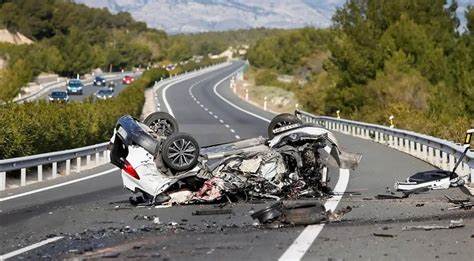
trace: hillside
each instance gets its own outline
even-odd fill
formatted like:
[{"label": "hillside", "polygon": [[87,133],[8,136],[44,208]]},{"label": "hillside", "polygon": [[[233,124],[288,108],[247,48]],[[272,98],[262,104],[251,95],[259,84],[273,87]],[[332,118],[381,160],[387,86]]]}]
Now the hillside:
[{"label": "hillside", "polygon": [[[257,68],[256,80],[262,85],[281,86],[294,92],[305,109],[317,114],[335,115],[337,110],[346,118],[381,124],[388,124],[388,117],[393,114],[397,127],[458,141],[462,138],[466,129],[474,126],[474,61],[474,7],[467,7],[463,16],[466,21],[465,30],[460,34],[458,30],[459,20],[459,8],[454,4],[446,6],[444,0],[370,0],[364,1],[350,0],[333,16],[334,26],[331,32],[319,32],[309,29],[283,33],[259,40],[250,49],[248,55],[251,64]],[[303,85],[291,84],[283,84],[277,81],[278,74],[302,74],[309,83]]]},{"label": "hillside", "polygon": [[137,19],[145,22],[151,27],[162,29],[171,34],[182,33],[190,33],[210,31],[219,31],[262,27],[271,28],[295,28],[308,26],[325,27],[330,26],[330,19],[336,7],[341,5],[345,0],[326,0],[322,1],[300,0],[270,0],[258,1],[236,0],[189,0],[185,1],[177,0],[74,0],[95,7],[105,7],[114,12],[128,11]]},{"label": "hillside", "polygon": [[[16,96],[20,88],[41,72],[51,72],[66,76],[88,73],[92,68],[98,68],[118,70],[151,63],[164,56],[158,43],[167,37],[164,32],[148,28],[146,24],[136,21],[127,13],[121,13],[113,14],[105,9],[96,9],[64,0],[37,1],[33,0],[20,0],[10,1],[1,1],[0,8],[0,28],[6,28],[11,33],[1,30],[0,35],[5,41],[0,41],[0,59],[6,60],[8,67],[0,71],[1,78],[0,85],[0,100],[7,101]],[[27,38],[31,39],[35,42],[27,46],[15,44],[22,42],[30,42]]]}]

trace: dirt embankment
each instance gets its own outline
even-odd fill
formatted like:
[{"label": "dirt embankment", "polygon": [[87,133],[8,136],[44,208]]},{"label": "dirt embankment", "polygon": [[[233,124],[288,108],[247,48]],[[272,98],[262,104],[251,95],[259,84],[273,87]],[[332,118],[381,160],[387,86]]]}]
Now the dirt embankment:
[{"label": "dirt embankment", "polygon": [[20,44],[31,44],[34,42],[33,41],[22,34],[18,32],[14,33],[11,32],[6,29],[0,29],[0,42],[3,43],[7,43],[19,45]]},{"label": "dirt embankment", "polygon": [[293,92],[284,89],[279,87],[274,86],[256,85],[255,83],[254,74],[247,72],[242,80],[238,80],[231,87],[236,94],[243,99],[248,101],[248,102],[263,108],[265,107],[266,110],[271,111],[278,113],[289,112],[293,112],[297,108],[298,104],[297,99]]}]

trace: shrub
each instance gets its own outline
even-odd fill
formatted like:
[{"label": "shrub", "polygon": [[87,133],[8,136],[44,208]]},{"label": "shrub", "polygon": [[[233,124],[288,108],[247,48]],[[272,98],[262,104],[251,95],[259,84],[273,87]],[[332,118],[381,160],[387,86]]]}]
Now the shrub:
[{"label": "shrub", "polygon": [[108,100],[95,102],[88,100],[81,103],[73,102],[66,104],[54,104],[43,101],[21,104],[10,103],[0,107],[0,159],[30,155],[85,146],[106,141],[110,137],[117,118],[127,113],[139,118],[144,101],[144,89],[153,85],[154,81],[169,75],[165,70],[153,69],[146,72],[131,85],[121,92],[116,98]]}]

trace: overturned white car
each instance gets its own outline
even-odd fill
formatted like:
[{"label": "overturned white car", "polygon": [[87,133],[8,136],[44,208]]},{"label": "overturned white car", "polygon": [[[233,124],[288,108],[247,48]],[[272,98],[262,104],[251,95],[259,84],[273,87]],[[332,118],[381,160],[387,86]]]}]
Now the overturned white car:
[{"label": "overturned white car", "polygon": [[123,116],[118,121],[110,145],[112,163],[122,169],[123,186],[135,193],[143,193],[141,197],[130,199],[133,204],[148,204],[208,202],[222,199],[279,198],[320,197],[330,192],[328,185],[328,165],[332,158],[336,164],[345,168],[354,168],[360,160],[360,155],[342,152],[333,134],[321,126],[310,124],[304,124],[293,114],[283,114],[276,116],[268,127],[269,139],[260,137],[200,148],[195,139],[190,135],[178,132],[178,124],[172,116],[162,111],[149,115],[143,123],[130,116]]}]

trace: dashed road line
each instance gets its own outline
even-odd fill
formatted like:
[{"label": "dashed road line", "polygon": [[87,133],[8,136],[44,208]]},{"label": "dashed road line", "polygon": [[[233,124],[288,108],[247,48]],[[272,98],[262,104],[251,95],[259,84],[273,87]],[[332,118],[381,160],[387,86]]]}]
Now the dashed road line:
[{"label": "dashed road line", "polygon": [[[210,115],[214,117],[213,118],[219,121],[219,123],[223,125],[227,128],[228,128],[231,133],[236,134],[235,130],[234,129],[230,129],[230,125],[223,123],[225,122],[221,119],[219,119],[219,116],[210,110],[201,103],[192,92],[193,88],[205,80],[206,80],[211,77],[208,77],[192,84],[188,90],[189,95],[191,96],[194,101]],[[239,135],[235,135],[233,136],[237,139],[241,139]]]},{"label": "dashed road line", "polygon": [[[324,224],[320,224],[316,225],[310,225],[306,227],[279,259],[283,261],[292,260],[301,260],[305,254],[324,227]],[[348,184],[350,171],[347,169],[339,169],[339,179],[333,191],[337,192],[341,194],[328,199],[324,205],[327,210],[334,211],[342,198],[342,195],[345,191]],[[223,82],[229,78],[240,69],[240,68],[232,74],[224,78],[215,84],[213,88],[215,95],[222,99],[222,100],[236,109],[266,122],[270,122],[270,120],[266,118],[244,109],[225,98],[217,92],[217,87]]]}]

